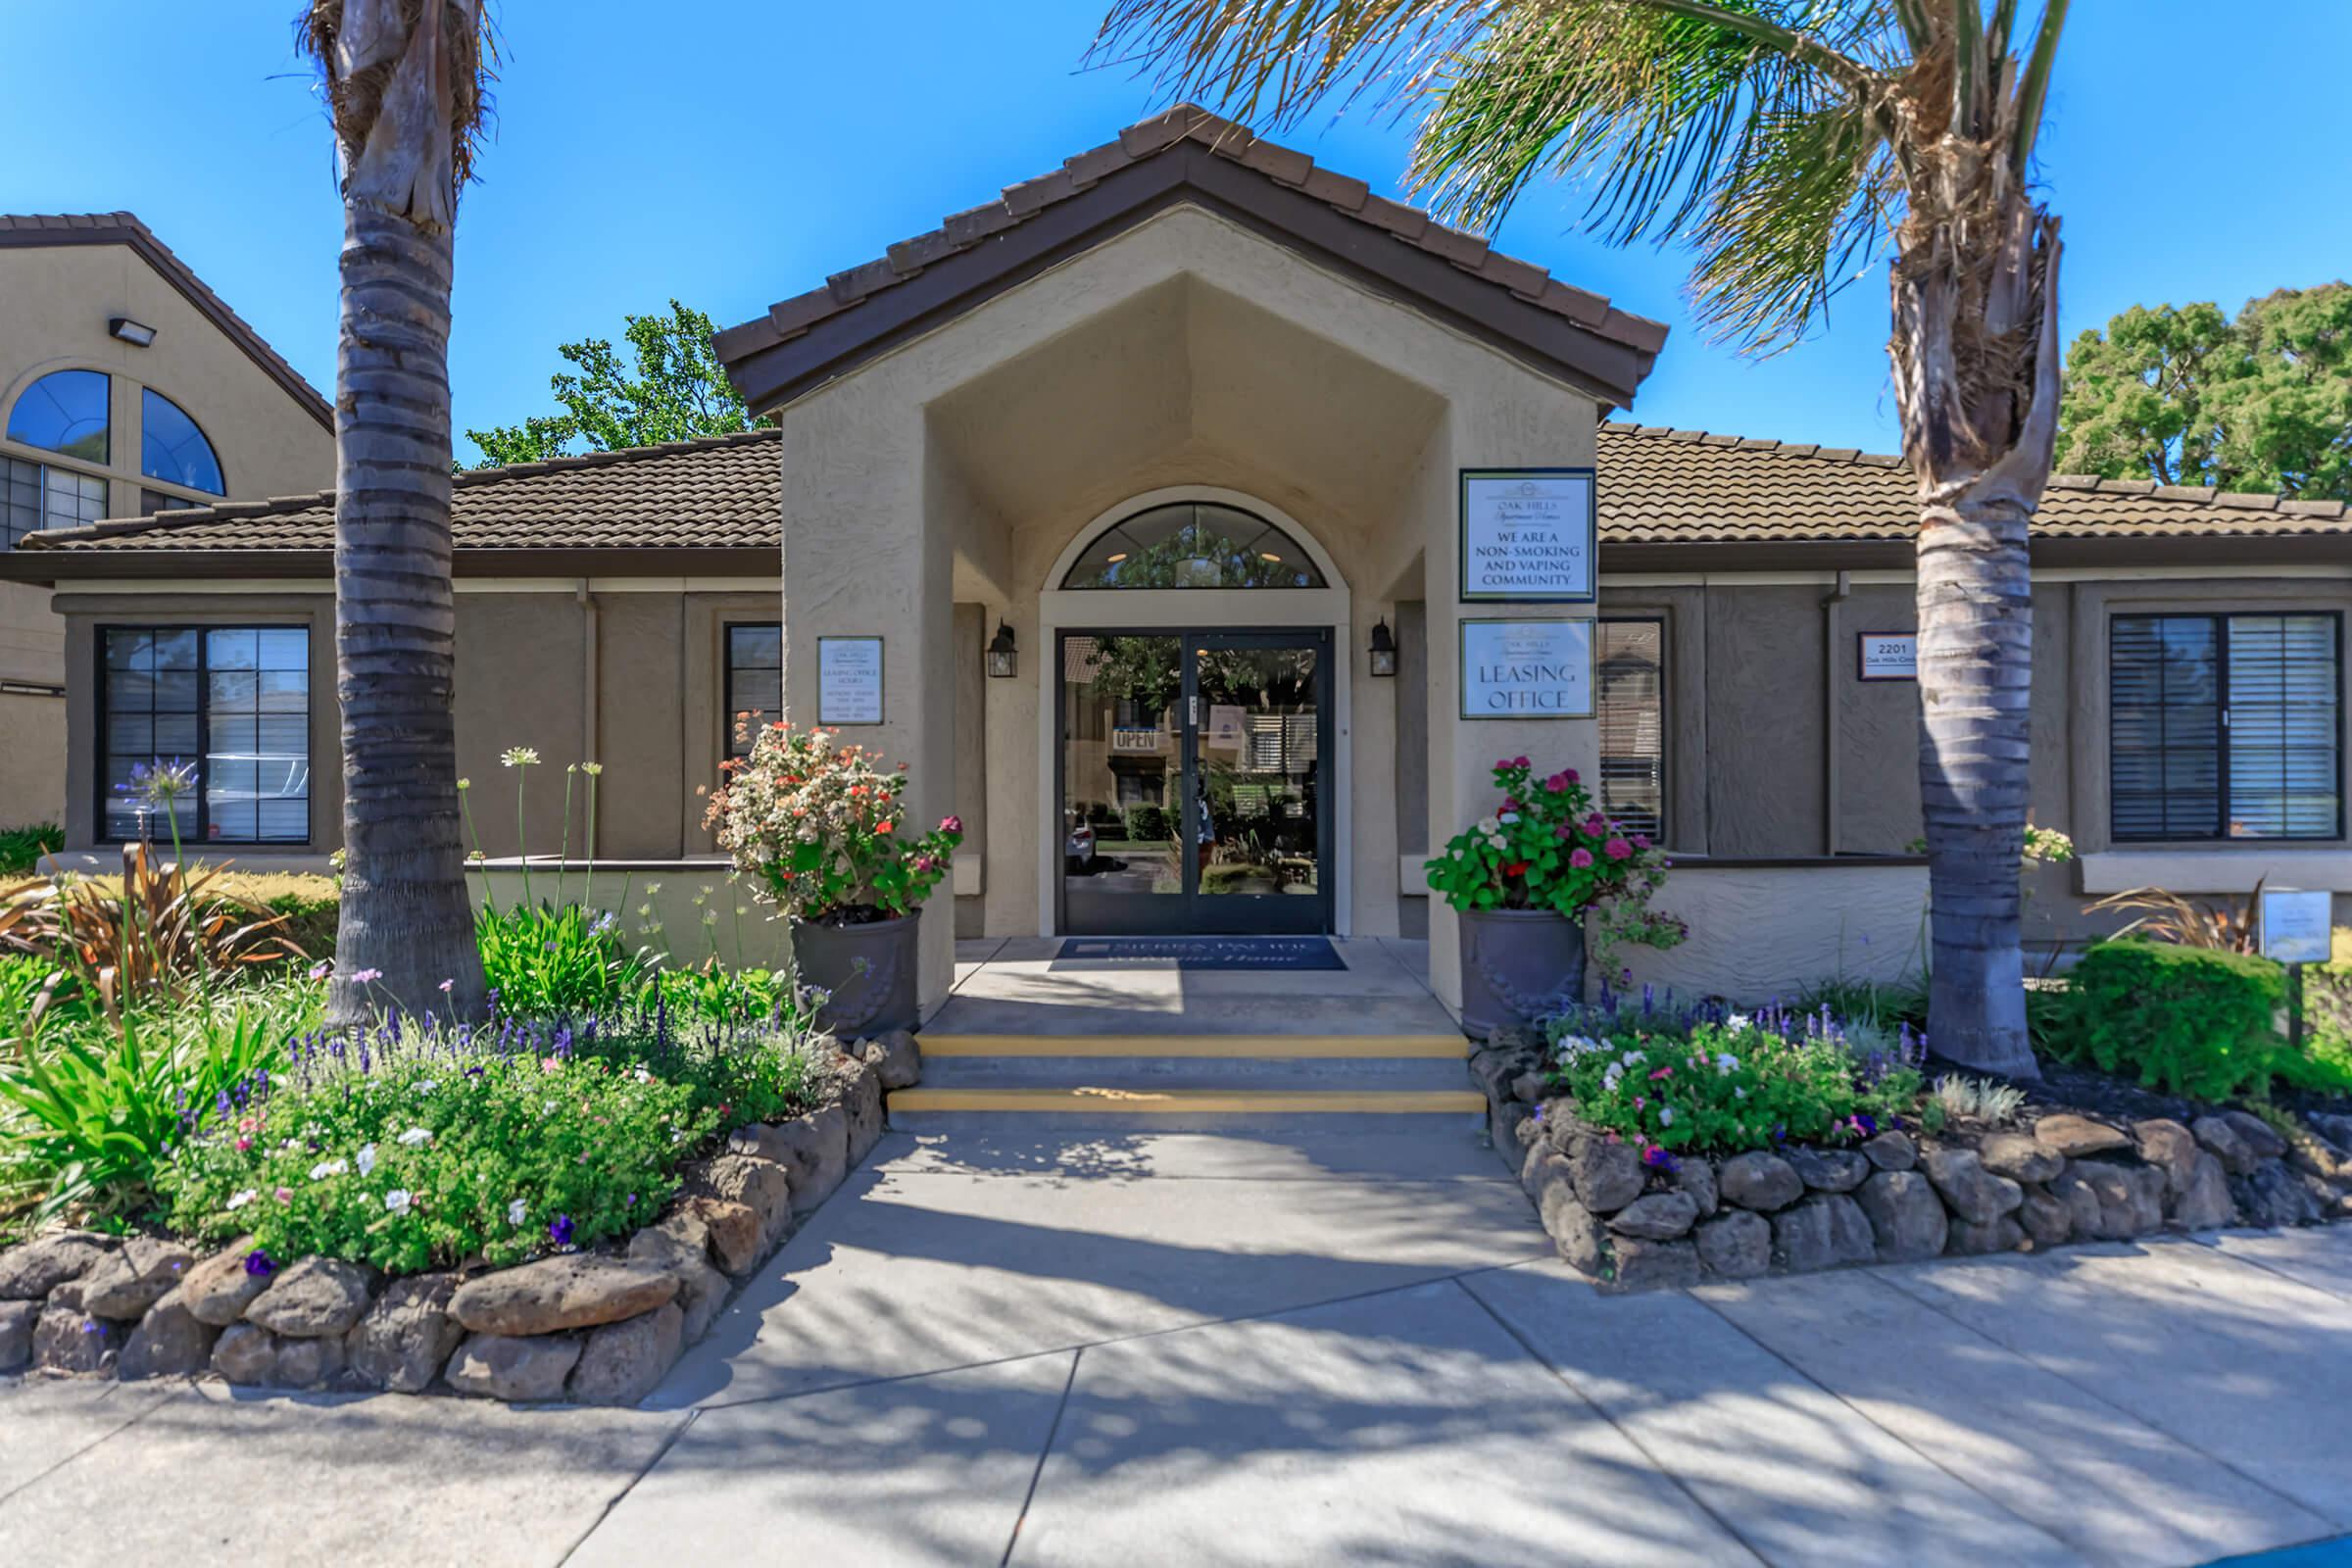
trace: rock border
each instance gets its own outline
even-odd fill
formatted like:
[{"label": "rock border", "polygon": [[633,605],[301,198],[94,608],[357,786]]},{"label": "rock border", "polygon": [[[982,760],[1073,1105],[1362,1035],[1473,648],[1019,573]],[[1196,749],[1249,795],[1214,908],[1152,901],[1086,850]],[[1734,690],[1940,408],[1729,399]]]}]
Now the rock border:
[{"label": "rock border", "polygon": [[2352,1218],[2352,1117],[2310,1113],[2311,1135],[2291,1142],[2251,1112],[2220,1108],[2184,1122],[2156,1117],[2120,1125],[2067,1110],[2040,1116],[2027,1129],[1949,1129],[1933,1136],[1886,1130],[1854,1149],[1795,1145],[1723,1157],[1678,1156],[1671,1170],[1645,1166],[1636,1146],[1576,1117],[1570,1100],[1550,1096],[1541,1050],[1507,1038],[1475,1051],[1469,1070],[1489,1099],[1489,1131],[1497,1153],[1523,1186],[1563,1259],[1609,1291],[1631,1291],[1941,1256],[2041,1250],[2073,1241],[2115,1241],[2233,1226],[2272,1228]]},{"label": "rock border", "polygon": [[259,1277],[246,1273],[249,1237],[204,1258],[172,1239],[57,1231],[0,1252],[0,1373],[129,1379],[215,1376],[237,1388],[464,1395],[526,1403],[635,1405],[652,1393],[687,1348],[705,1337],[728,1301],[867,1157],[885,1130],[885,1091],[919,1083],[920,1052],[911,1034],[897,1032],[842,1046],[826,1104],[784,1123],[747,1125],[729,1134],[722,1152],[683,1166],[684,1190],[659,1219],[624,1240],[503,1268],[423,1273],[389,1281],[366,1266],[314,1255]]}]

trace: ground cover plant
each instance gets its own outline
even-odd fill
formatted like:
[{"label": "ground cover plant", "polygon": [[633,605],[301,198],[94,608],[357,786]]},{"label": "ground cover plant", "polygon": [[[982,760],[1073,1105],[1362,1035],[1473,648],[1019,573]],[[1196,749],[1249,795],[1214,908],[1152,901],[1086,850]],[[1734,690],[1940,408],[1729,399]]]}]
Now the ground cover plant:
[{"label": "ground cover plant", "polygon": [[0,829],[0,878],[27,875],[37,869],[41,858],[63,848],[64,838],[62,828],[54,822]]},{"label": "ground cover plant", "polygon": [[1640,1146],[1648,1163],[1669,1164],[1677,1152],[1723,1153],[1768,1149],[1789,1142],[1858,1143],[1896,1125],[1940,1125],[1943,1107],[1923,1092],[1926,1040],[1902,1023],[1891,1032],[1842,1021],[1827,1011],[1804,1012],[1773,1007],[1739,1013],[1714,1003],[1677,1004],[1645,992],[1638,1004],[1617,997],[1569,1010],[1547,1024],[1551,1083],[1573,1101],[1579,1117]]}]

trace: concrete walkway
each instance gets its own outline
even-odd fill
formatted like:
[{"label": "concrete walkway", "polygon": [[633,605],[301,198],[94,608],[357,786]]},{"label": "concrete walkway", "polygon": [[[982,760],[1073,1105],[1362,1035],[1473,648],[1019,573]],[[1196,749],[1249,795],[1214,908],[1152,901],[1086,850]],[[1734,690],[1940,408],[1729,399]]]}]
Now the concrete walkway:
[{"label": "concrete walkway", "polygon": [[1051,1140],[891,1138],[641,1411],[514,1410],[452,1399],[244,1397],[208,1386],[0,1385],[0,1563],[639,1564],[668,1560],[878,1564],[1889,1564],[2197,1563],[2352,1532],[2352,1233],[2321,1231],[2092,1248],[1606,1299],[1556,1265],[1518,1189],[1470,1142],[1403,1135],[1288,1139],[1064,1133]]}]

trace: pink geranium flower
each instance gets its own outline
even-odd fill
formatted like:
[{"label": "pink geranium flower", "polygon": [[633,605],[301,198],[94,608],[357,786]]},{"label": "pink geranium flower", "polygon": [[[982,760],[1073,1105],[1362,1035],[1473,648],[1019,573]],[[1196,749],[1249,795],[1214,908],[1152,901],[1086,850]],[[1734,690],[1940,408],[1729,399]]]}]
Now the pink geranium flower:
[{"label": "pink geranium flower", "polygon": [[1577,869],[1590,868],[1593,863],[1593,857],[1589,850],[1580,846],[1571,853],[1570,864]]},{"label": "pink geranium flower", "polygon": [[1622,860],[1628,858],[1634,853],[1633,846],[1621,837],[1611,837],[1604,846],[1604,852],[1611,860]]}]

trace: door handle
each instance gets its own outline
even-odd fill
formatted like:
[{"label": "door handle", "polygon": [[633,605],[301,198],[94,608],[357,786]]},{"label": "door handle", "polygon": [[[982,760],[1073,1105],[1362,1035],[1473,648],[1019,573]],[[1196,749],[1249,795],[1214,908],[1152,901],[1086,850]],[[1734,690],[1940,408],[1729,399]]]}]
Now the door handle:
[{"label": "door handle", "polygon": [[1200,722],[1200,697],[1196,695],[1189,698],[1189,724],[1197,730]]}]

